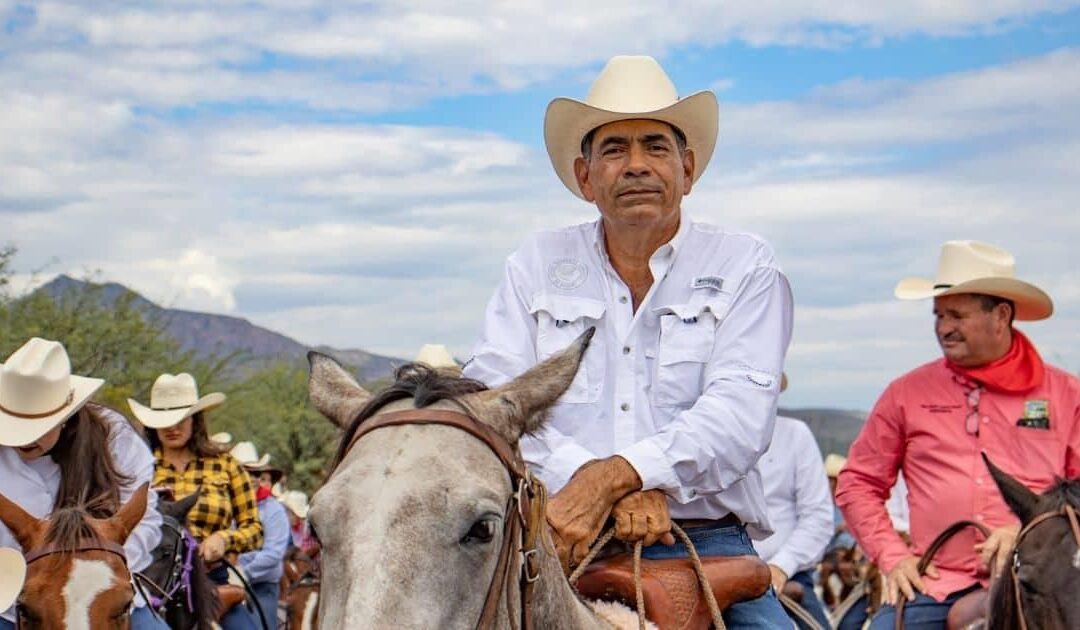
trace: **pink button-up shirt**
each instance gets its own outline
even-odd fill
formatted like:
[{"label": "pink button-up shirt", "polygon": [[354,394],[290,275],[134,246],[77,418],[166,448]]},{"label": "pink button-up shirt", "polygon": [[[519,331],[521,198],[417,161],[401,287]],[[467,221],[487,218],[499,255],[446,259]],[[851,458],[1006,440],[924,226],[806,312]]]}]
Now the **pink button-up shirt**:
[{"label": "pink button-up shirt", "polygon": [[[957,520],[975,520],[992,529],[1019,522],[1005,503],[979,454],[984,451],[996,465],[1039,493],[1062,477],[1071,478],[1080,475],[1080,379],[1048,364],[1043,385],[1023,395],[1009,395],[982,389],[979,398],[977,424],[966,421],[972,409],[964,386],[941,359],[918,368],[889,384],[850,450],[847,464],[840,474],[836,500],[853,535],[872,560],[886,573],[911,552],[895,532],[884,505],[900,469],[908,483],[911,533],[915,554],[922,554],[941,531]],[[941,578],[924,580],[928,594],[940,602],[949,594],[979,582],[985,585],[988,578],[973,548],[979,538],[971,528],[952,538],[934,557]],[[1026,415],[1038,414],[1043,409],[1049,409],[1049,430],[1017,426],[1017,422]],[[977,435],[968,431],[978,425]]]}]

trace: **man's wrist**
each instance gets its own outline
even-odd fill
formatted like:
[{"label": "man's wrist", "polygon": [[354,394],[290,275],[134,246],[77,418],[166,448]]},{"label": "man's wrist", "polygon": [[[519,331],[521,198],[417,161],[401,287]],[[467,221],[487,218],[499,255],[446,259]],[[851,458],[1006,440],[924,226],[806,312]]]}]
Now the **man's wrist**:
[{"label": "man's wrist", "polygon": [[617,455],[605,459],[600,462],[604,467],[604,473],[611,482],[608,487],[609,491],[608,500],[612,505],[627,495],[642,488],[642,481],[637,472],[627,460]]}]

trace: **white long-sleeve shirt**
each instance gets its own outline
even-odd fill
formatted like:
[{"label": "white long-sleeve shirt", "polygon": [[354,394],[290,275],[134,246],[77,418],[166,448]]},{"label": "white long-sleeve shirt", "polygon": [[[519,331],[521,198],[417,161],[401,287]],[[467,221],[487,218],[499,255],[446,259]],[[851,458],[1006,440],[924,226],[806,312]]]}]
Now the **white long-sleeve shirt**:
[{"label": "white long-sleeve shirt", "polygon": [[789,577],[800,571],[811,569],[820,561],[834,531],[834,508],[822,456],[812,433],[805,423],[797,419],[777,416],[771,446],[757,463],[763,479],[769,516],[774,532],[770,537],[754,542],[754,547],[765,561],[782,569]]},{"label": "white long-sleeve shirt", "polygon": [[591,325],[597,330],[573,384],[553,409],[544,430],[521,441],[526,460],[553,492],[562,488],[577,469],[587,461],[619,454],[635,468],[646,489],[660,489],[669,495],[671,512],[675,518],[720,518],[734,512],[756,537],[769,534],[762,483],[754,465],[770,441],[781,372],[793,325],[791,290],[769,246],[756,236],[692,222],[684,212],[677,235],[650,258],[654,283],[635,313],[630,292],[606,258],[601,221],[535,234],[507,260],[505,277],[488,304],[481,336],[463,373],[493,387],[505,383],[571,343]]},{"label": "white long-sleeve shirt", "polygon": [[[60,485],[60,468],[47,454],[25,463],[14,448],[0,446],[0,492],[32,516],[45,519],[52,511]],[[120,488],[120,501],[125,503],[141,485],[150,483],[153,476],[154,459],[149,448],[124,417],[113,410],[99,407],[105,414],[110,429],[109,450],[118,471],[132,479]],[[162,519],[157,509],[156,493],[149,492],[147,512],[124,544],[128,565],[132,573],[144,570],[152,562],[152,551],[160,543]],[[25,552],[5,525],[0,522],[0,546],[17,548]],[[14,621],[14,606],[0,615],[10,621]],[[136,598],[136,605],[144,605],[140,596]]]}]

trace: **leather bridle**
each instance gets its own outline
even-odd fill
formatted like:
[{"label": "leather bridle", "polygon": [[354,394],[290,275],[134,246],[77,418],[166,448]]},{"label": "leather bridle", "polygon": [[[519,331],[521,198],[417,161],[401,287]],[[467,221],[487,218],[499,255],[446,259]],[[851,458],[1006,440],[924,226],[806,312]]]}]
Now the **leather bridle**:
[{"label": "leather bridle", "polygon": [[[978,522],[967,520],[963,520],[954,523],[941,532],[934,540],[918,562],[917,569],[920,576],[925,574],[935,555],[945,543],[958,533],[969,527],[976,529],[985,537],[989,537],[990,531],[987,527]],[[904,621],[904,610],[906,599],[902,594],[895,606],[896,608],[894,630],[903,630],[905,626]]]},{"label": "leather bridle", "polygon": [[[195,613],[192,582],[194,571],[194,559],[198,544],[180,522],[171,516],[163,514],[163,527],[170,529],[177,536],[170,555],[171,561],[165,584],[160,585],[141,573],[136,573],[134,577],[150,587],[155,592],[146,597],[147,603],[162,616],[170,606],[175,603],[186,603],[188,613]],[[184,590],[185,600],[178,600],[177,595]]]},{"label": "leather bridle", "polygon": [[[81,540],[74,546],[51,543],[32,550],[24,555],[25,562],[28,567],[33,563],[46,557],[54,555],[71,555],[88,552],[99,551],[113,554],[121,558],[124,571],[128,573],[128,581],[131,582],[131,575],[127,565],[127,558],[123,547],[115,542],[98,539],[88,538]],[[16,607],[16,628],[22,628],[23,615],[17,604]]]},{"label": "leather bridle", "polygon": [[[518,578],[520,589],[520,629],[533,630],[532,599],[535,584],[540,576],[540,558],[541,532],[546,523],[545,516],[546,492],[544,486],[529,473],[519,450],[491,428],[465,413],[450,410],[412,409],[376,415],[364,421],[353,435],[345,452],[349,451],[361,437],[380,428],[407,425],[438,425],[452,427],[468,433],[485,444],[499,459],[510,478],[512,491],[505,511],[502,544],[481,614],[476,625],[477,630],[489,630],[495,627],[499,601],[509,591],[513,573],[510,569],[512,556],[516,556],[521,568]],[[507,599],[507,612],[511,627],[514,626],[511,602]]]},{"label": "leather bridle", "polygon": [[1013,548],[1010,570],[1013,586],[1013,593],[1020,630],[1029,630],[1023,608],[1023,601],[1018,574],[1020,565],[1020,545],[1023,539],[1037,526],[1055,518],[1064,518],[1068,520],[1071,531],[1078,548],[1077,554],[1080,554],[1080,523],[1078,519],[1076,510],[1070,505],[1066,505],[1057,510],[1043,513],[1033,519],[1022,529],[1018,535]]}]

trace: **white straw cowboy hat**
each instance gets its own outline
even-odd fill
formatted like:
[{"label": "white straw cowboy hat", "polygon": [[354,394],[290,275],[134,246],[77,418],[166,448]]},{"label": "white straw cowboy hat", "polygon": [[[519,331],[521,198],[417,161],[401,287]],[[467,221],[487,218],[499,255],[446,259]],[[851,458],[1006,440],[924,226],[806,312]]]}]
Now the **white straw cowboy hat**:
[{"label": "white straw cowboy hat", "polygon": [[209,440],[217,444],[223,446],[227,446],[232,443],[233,439],[232,435],[227,432],[219,432],[210,436]]},{"label": "white straw cowboy hat", "polygon": [[25,579],[26,566],[23,555],[19,550],[4,547],[0,549],[0,610],[6,610],[15,602],[23,587]]},{"label": "white straw cowboy hat", "polygon": [[422,346],[415,359],[415,363],[422,363],[434,368],[458,368],[459,365],[445,345],[439,344],[426,344]]},{"label": "white straw cowboy hat", "polygon": [[937,273],[934,279],[916,278],[907,278],[899,282],[893,292],[898,299],[915,300],[951,294],[981,294],[1004,298],[1013,301],[1016,307],[1015,319],[1029,321],[1045,319],[1053,314],[1053,302],[1045,292],[1034,285],[1015,278],[1015,258],[1008,251],[987,243],[965,240],[953,240],[945,243],[942,247]]},{"label": "white straw cowboy hat", "polygon": [[308,497],[304,492],[296,490],[285,492],[281,499],[282,503],[299,518],[303,519],[307,517],[309,510]]},{"label": "white straw cowboy hat", "polygon": [[847,459],[843,456],[835,453],[829,453],[824,460],[824,466],[828,477],[837,478],[846,463]]},{"label": "white straw cowboy hat", "polygon": [[159,376],[152,387],[149,408],[132,399],[128,398],[128,403],[133,413],[144,426],[154,429],[165,429],[173,426],[196,413],[218,406],[224,402],[227,397],[222,393],[213,393],[200,397],[194,377],[186,372],[175,375],[165,373]]},{"label": "white straw cowboy hat", "polygon": [[72,416],[104,385],[105,380],[72,375],[70,360],[62,343],[33,337],[12,354],[0,368],[0,445],[19,447],[31,444]]},{"label": "white straw cowboy hat", "polygon": [[249,441],[243,441],[238,443],[231,449],[230,454],[246,469],[250,472],[256,473],[267,472],[271,473],[272,483],[276,483],[283,475],[283,471],[278,468],[270,466],[270,454],[264,454],[260,457],[254,444]]},{"label": "white straw cowboy hat", "polygon": [[578,197],[583,197],[577,183],[573,166],[576,159],[581,156],[581,143],[587,133],[603,125],[621,120],[650,119],[665,122],[677,128],[685,135],[688,147],[695,155],[694,182],[703,173],[711,158],[717,138],[719,119],[718,101],[712,92],[704,91],[679,99],[675,86],[656,60],[647,56],[616,56],[610,60],[593,83],[585,101],[557,97],[548,106],[544,123],[545,144],[554,169],[565,186]]}]

